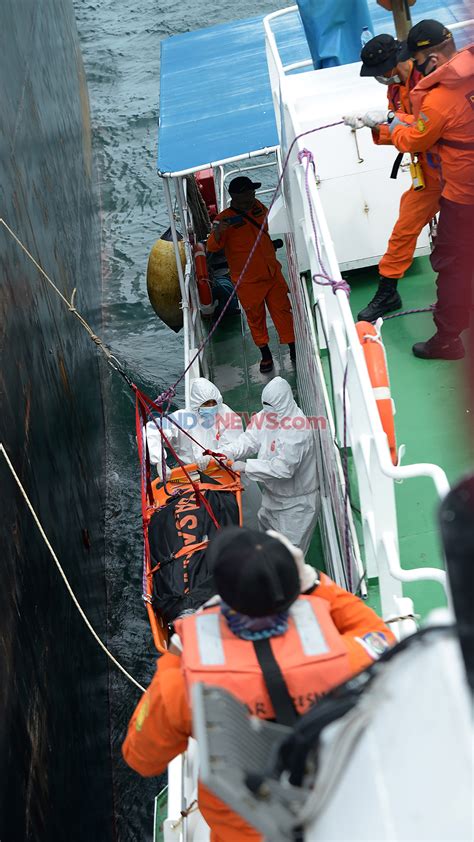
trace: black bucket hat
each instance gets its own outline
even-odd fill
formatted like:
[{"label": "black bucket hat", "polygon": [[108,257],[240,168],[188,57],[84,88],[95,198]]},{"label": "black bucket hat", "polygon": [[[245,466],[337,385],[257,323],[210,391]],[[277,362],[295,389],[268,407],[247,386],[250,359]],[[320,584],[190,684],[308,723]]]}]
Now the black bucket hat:
[{"label": "black bucket hat", "polygon": [[389,34],[381,34],[373,38],[365,44],[361,52],[362,67],[359,75],[365,77],[370,77],[381,76],[396,67],[399,60],[398,51],[400,46],[398,41]]}]

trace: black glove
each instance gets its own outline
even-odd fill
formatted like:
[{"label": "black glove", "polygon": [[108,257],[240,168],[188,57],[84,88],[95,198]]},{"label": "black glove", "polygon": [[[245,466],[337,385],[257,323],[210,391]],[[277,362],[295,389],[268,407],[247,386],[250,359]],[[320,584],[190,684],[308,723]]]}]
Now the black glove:
[{"label": "black glove", "polygon": [[272,243],[274,247],[275,251],[283,247],[284,244],[282,239],[279,238],[275,240],[272,240]]}]

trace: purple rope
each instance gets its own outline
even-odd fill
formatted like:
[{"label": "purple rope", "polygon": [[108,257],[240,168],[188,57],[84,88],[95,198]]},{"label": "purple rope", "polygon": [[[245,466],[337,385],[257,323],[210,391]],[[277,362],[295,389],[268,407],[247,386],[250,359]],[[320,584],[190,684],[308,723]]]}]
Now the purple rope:
[{"label": "purple rope", "polygon": [[[175,382],[164,394],[172,393],[175,394],[176,389],[201,353],[220,324],[232,300],[235,296],[260,241],[264,233],[264,227],[266,223],[270,212],[275,202],[287,168],[291,154],[296,143],[303,137],[312,134],[316,132],[343,124],[343,121],[338,121],[310,129],[297,135],[293,140],[284,161],[279,179],[263,222],[254,244],[249,254],[245,264],[235,284],[234,288],[221,313],[208,334],[202,341],[197,350],[180,376]],[[338,282],[328,278],[329,283],[335,284]]]},{"label": "purple rope", "polygon": [[[337,281],[330,276],[324,264],[320,250],[319,241],[310,190],[309,181],[309,173],[311,166],[314,174],[314,157],[311,151],[305,148],[297,154],[299,163],[303,163],[304,158],[308,159],[305,174],[305,187],[317,253],[318,261],[323,271],[320,273],[315,273],[311,278],[318,284],[324,286],[332,286],[334,295],[338,289],[343,290],[348,296],[350,293],[350,287],[345,280]],[[323,281],[316,279],[323,278]]]},{"label": "purple rope", "polygon": [[349,541],[350,536],[348,507],[349,503],[349,478],[348,467],[347,444],[347,419],[346,392],[348,369],[348,363],[346,363],[343,380],[343,445],[344,449],[343,458],[343,471],[345,483],[344,504],[344,547],[346,562],[348,579],[349,591],[352,592],[352,561],[350,552]]},{"label": "purple rope", "polygon": [[417,308],[405,310],[391,315],[384,316],[383,318],[384,322],[389,319],[392,319],[401,316],[426,312],[432,312],[436,309],[436,305],[432,304],[427,307],[423,308]]}]

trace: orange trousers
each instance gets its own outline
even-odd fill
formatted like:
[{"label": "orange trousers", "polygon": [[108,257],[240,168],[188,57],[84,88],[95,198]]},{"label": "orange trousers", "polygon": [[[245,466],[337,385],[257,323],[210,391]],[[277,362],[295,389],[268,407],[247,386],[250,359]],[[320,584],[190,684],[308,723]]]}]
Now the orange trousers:
[{"label": "orange trousers", "polygon": [[288,292],[287,284],[279,266],[272,277],[248,279],[244,278],[237,291],[238,297],[246,315],[253,340],[258,347],[268,345],[269,339],[266,321],[266,305],[278,334],[280,343],[285,344],[295,341],[292,312]]},{"label": "orange trousers", "polygon": [[441,194],[441,184],[437,171],[431,172],[429,167],[425,163],[423,170],[426,185],[424,189],[416,191],[412,187],[401,196],[399,216],[391,235],[387,250],[379,264],[379,272],[382,277],[397,279],[402,278],[412,262],[417,240],[424,226],[428,224],[439,210],[439,202]]}]

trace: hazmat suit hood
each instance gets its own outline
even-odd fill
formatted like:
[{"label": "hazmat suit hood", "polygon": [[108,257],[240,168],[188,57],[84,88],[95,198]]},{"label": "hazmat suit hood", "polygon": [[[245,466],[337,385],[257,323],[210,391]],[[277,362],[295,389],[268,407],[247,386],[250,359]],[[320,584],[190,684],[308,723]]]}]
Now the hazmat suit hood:
[{"label": "hazmat suit hood", "polygon": [[204,378],[197,378],[191,383],[190,394],[190,408],[193,412],[197,412],[202,405],[204,403],[210,400],[215,400],[218,405],[221,405],[223,401],[221,393],[215,385],[210,381]]},{"label": "hazmat suit hood", "polygon": [[262,405],[264,410],[275,413],[279,419],[286,416],[291,416],[298,408],[293,396],[289,382],[278,376],[270,381],[265,387],[262,392]]}]

